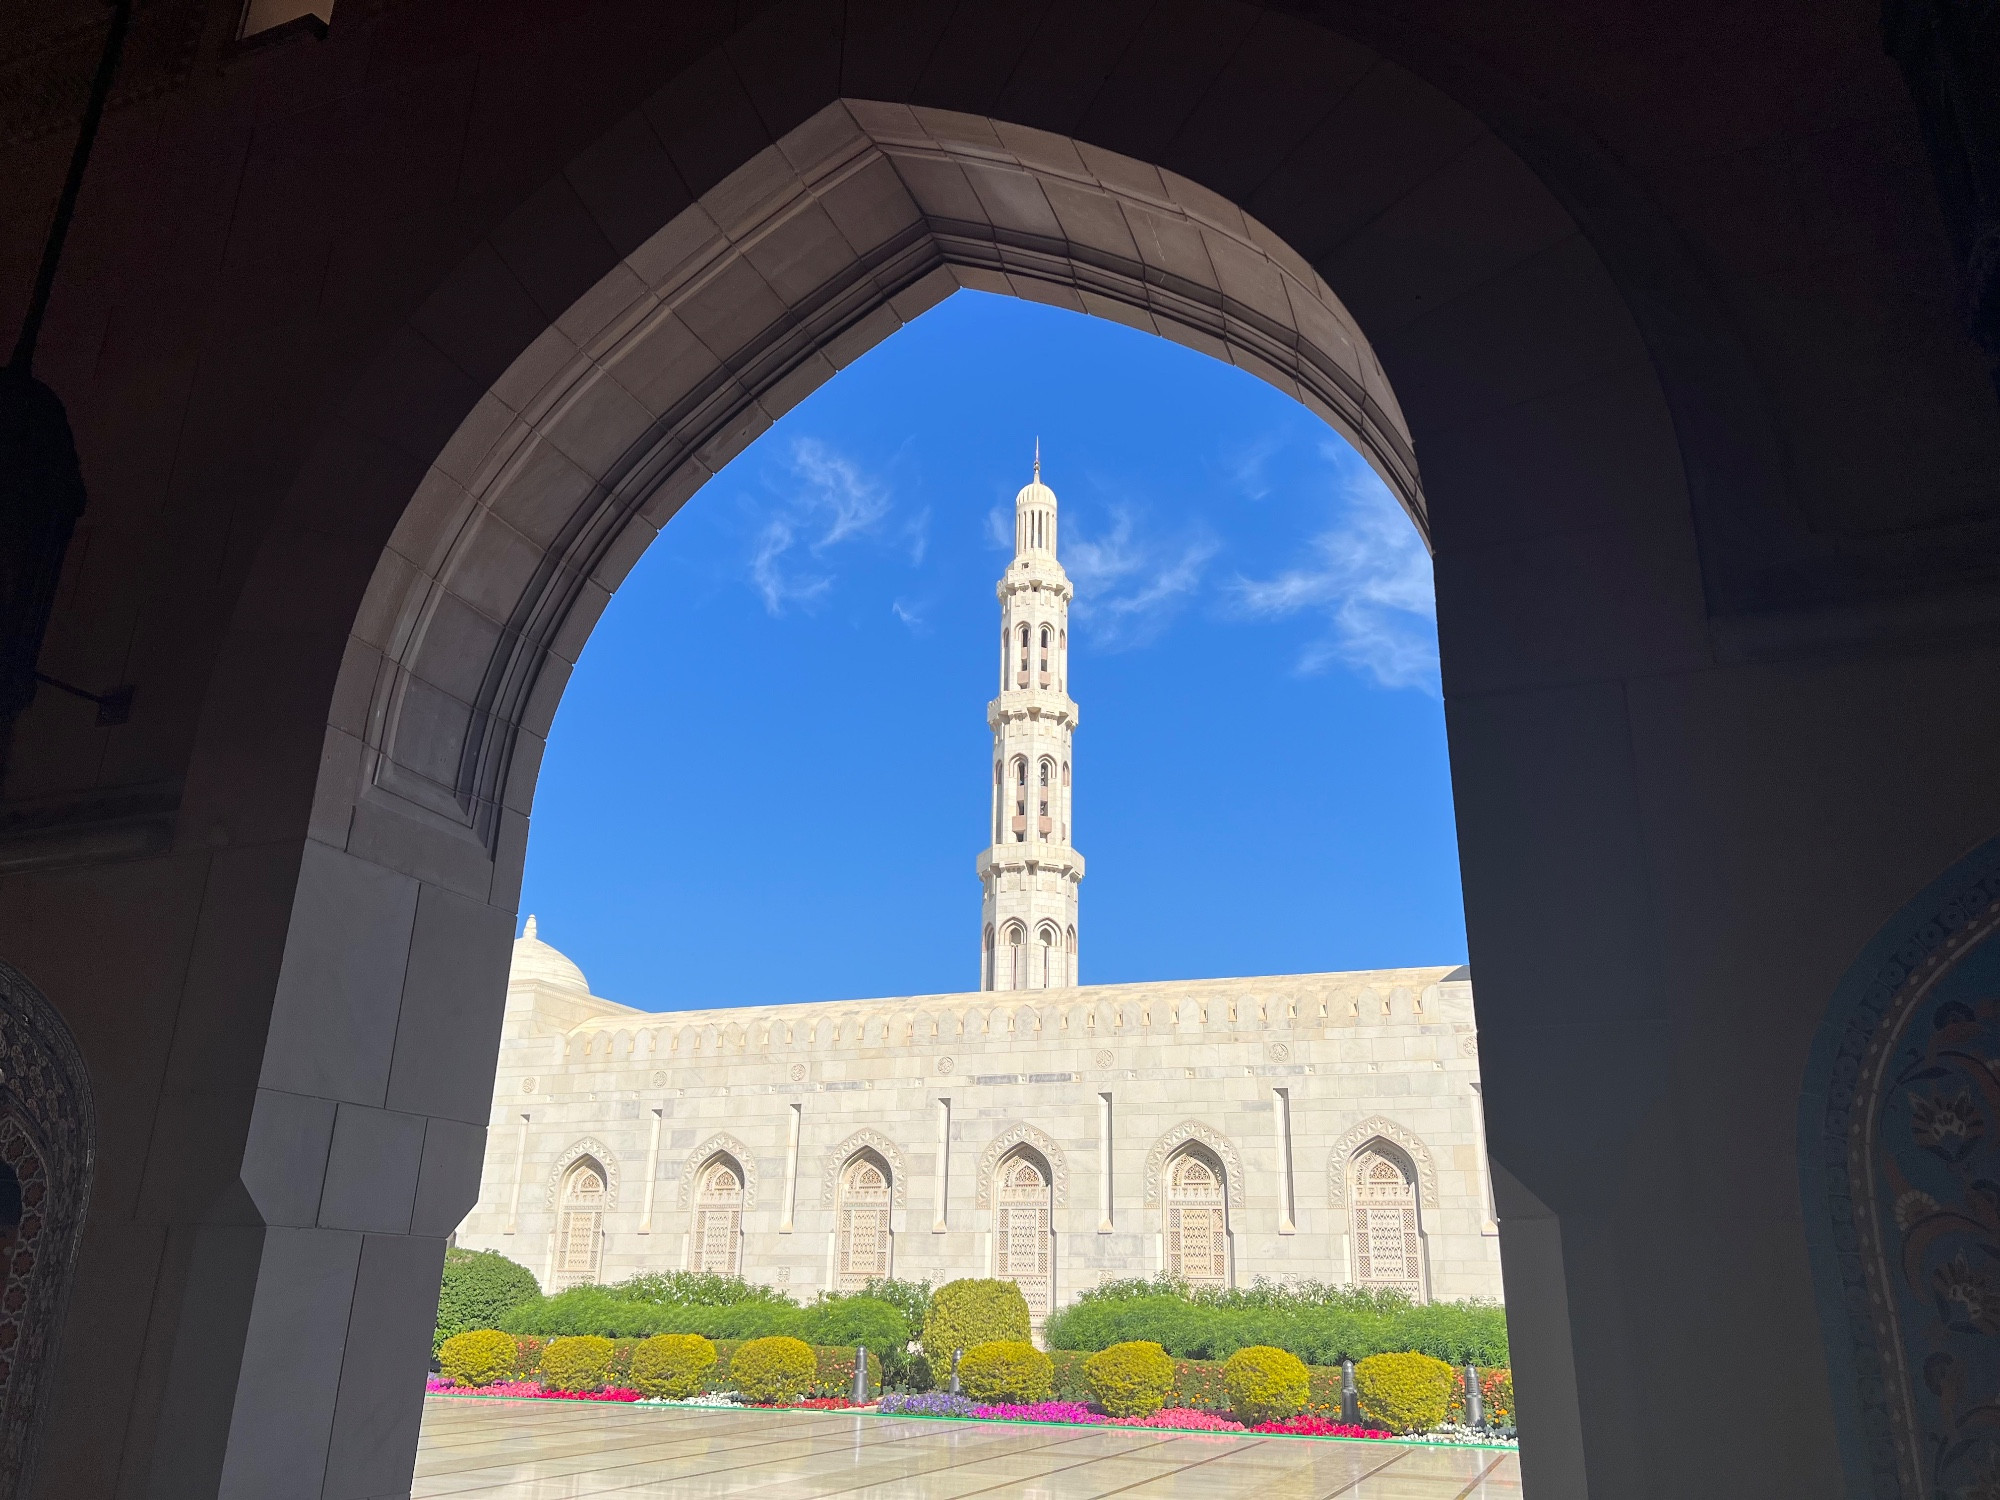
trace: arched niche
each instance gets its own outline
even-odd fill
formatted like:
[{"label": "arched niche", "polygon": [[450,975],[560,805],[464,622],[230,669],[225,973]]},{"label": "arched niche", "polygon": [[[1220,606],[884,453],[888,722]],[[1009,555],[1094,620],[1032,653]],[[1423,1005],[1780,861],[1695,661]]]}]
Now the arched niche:
[{"label": "arched niche", "polygon": [[2000,1057],[2000,839],[1962,860],[1885,924],[1841,981],[1813,1047],[1799,1119],[1800,1179],[1806,1230],[1850,1495],[1875,1500],[1971,1494],[2000,1467],[2000,1427],[1993,1422],[1992,1392],[2000,1385]]}]

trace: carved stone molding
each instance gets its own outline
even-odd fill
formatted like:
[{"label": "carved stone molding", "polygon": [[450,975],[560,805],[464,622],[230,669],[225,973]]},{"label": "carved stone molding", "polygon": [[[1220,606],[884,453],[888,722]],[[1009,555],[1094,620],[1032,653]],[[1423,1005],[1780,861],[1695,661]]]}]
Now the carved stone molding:
[{"label": "carved stone molding", "polygon": [[981,1208],[991,1207],[993,1199],[992,1182],[999,1163],[1014,1147],[1026,1145],[1039,1152],[1047,1162],[1052,1176],[1053,1205],[1058,1208],[1066,1206],[1068,1177],[1066,1159],[1061,1149],[1053,1139],[1032,1125],[1017,1122],[996,1136],[983,1153],[978,1165],[976,1181],[976,1205]]},{"label": "carved stone molding", "polygon": [[603,1168],[605,1177],[605,1200],[607,1208],[616,1206],[619,1177],[619,1168],[614,1154],[596,1138],[587,1136],[576,1142],[558,1157],[547,1180],[545,1199],[551,1209],[556,1207],[564,1178],[575,1163],[586,1157],[593,1159]]},{"label": "carved stone molding", "polygon": [[1374,1116],[1356,1125],[1336,1140],[1331,1152],[1329,1166],[1329,1200],[1334,1208],[1347,1208],[1346,1166],[1356,1154],[1372,1140],[1380,1139],[1396,1147],[1409,1158],[1418,1175],[1421,1201],[1426,1208],[1437,1208],[1439,1201],[1435,1165],[1427,1147],[1417,1135],[1385,1117]]},{"label": "carved stone molding", "polygon": [[907,1173],[903,1155],[897,1146],[885,1136],[872,1129],[863,1129],[853,1133],[825,1154],[822,1176],[822,1205],[831,1207],[837,1200],[839,1174],[856,1154],[864,1150],[872,1151],[886,1162],[890,1170],[893,1206],[906,1207],[906,1187]]},{"label": "carved stone molding", "polygon": [[1167,1161],[1189,1141],[1203,1146],[1222,1163],[1228,1201],[1232,1208],[1244,1207],[1244,1187],[1239,1155],[1226,1137],[1212,1128],[1195,1121],[1185,1121],[1161,1136],[1149,1151],[1144,1170],[1144,1202],[1149,1206],[1158,1205],[1162,1196],[1162,1183]]},{"label": "carved stone molding", "polygon": [[695,1180],[701,1168],[717,1155],[726,1153],[734,1160],[742,1172],[743,1192],[742,1206],[746,1211],[755,1207],[758,1174],[755,1157],[741,1141],[727,1133],[716,1133],[705,1140],[688,1156],[681,1171],[677,1202],[681,1208],[687,1208],[692,1204]]},{"label": "carved stone molding", "polygon": [[0,1269],[0,1495],[25,1494],[30,1487],[46,1402],[42,1399],[58,1345],[75,1257],[87,1208],[94,1161],[94,1113],[87,1073],[66,1026],[40,992],[14,968],[0,961],[0,1159],[18,1180],[21,1216]]},{"label": "carved stone molding", "polygon": [[1837,1410],[1846,1434],[1847,1494],[1872,1500],[1922,1500],[1941,1495],[1974,1495],[2000,1466],[2000,1437],[1990,1423],[1990,1394],[2000,1382],[2000,1341],[1994,1335],[1991,1269],[2000,1253],[1992,1212],[1993,1182],[2000,1174],[2000,1102],[1994,1098],[1992,1058],[2000,1054],[2000,1004],[1992,978],[2000,935],[2000,839],[1955,865],[1881,928],[1838,986],[1815,1044],[1802,1099],[1800,1180],[1808,1240]]}]

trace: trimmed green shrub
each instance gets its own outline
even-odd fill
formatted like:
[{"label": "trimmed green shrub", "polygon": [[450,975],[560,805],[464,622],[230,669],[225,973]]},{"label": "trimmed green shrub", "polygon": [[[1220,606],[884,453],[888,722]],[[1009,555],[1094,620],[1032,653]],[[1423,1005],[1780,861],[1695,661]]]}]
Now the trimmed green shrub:
[{"label": "trimmed green shrub", "polygon": [[1086,1361],[1092,1356],[1075,1351],[1053,1351],[1049,1351],[1052,1364],[1054,1399],[1088,1404],[1093,1398],[1085,1370]]},{"label": "trimmed green shrub", "polygon": [[997,1340],[980,1343],[967,1350],[961,1360],[960,1377],[964,1392],[978,1401],[1015,1404],[1050,1400],[1053,1393],[1053,1371],[1050,1357],[1026,1341]]},{"label": "trimmed green shrub", "polygon": [[807,1342],[819,1346],[866,1346],[878,1361],[892,1350],[900,1350],[908,1342],[907,1323],[902,1310],[884,1301],[865,1296],[829,1297],[804,1310],[799,1333]]},{"label": "trimmed green shrub", "polygon": [[1229,1398],[1224,1376],[1225,1364],[1215,1361],[1177,1360],[1175,1364],[1175,1386],[1171,1405],[1208,1411],[1223,1412],[1229,1409]]},{"label": "trimmed green shrub", "polygon": [[1234,1415],[1247,1426],[1296,1416],[1303,1409],[1309,1395],[1309,1376],[1304,1363],[1286,1350],[1267,1346],[1255,1346],[1237,1351],[1224,1365],[1224,1380]]},{"label": "trimmed green shrub", "polygon": [[786,1335],[749,1340],[736,1351],[729,1370],[730,1382],[743,1397],[759,1404],[786,1405],[805,1396],[814,1383],[819,1363],[811,1347],[799,1339]]},{"label": "trimmed green shrub", "polygon": [[1418,1352],[1374,1355],[1356,1363],[1355,1378],[1361,1412],[1370,1422],[1400,1434],[1426,1432],[1444,1422],[1456,1377],[1452,1365]]},{"label": "trimmed green shrub", "polygon": [[928,1280],[904,1280],[892,1278],[872,1278],[865,1282],[859,1295],[888,1303],[902,1311],[906,1322],[905,1344],[921,1340],[925,1318],[932,1302],[933,1288]]},{"label": "trimmed green shrub", "polygon": [[445,1340],[467,1331],[496,1329],[504,1315],[520,1304],[540,1298],[540,1288],[531,1271],[495,1251],[472,1252],[454,1247],[446,1251],[441,1280],[432,1353],[439,1355]]},{"label": "trimmed green shrub", "polygon": [[792,1299],[776,1287],[750,1283],[737,1276],[684,1270],[664,1272],[641,1273],[599,1289],[606,1295],[617,1300],[650,1304],[709,1308],[713,1309],[750,1304],[793,1306]]},{"label": "trimmed green shrub", "polygon": [[543,1350],[539,1367],[539,1377],[544,1386],[564,1392],[590,1392],[603,1389],[610,1378],[613,1349],[612,1339],[591,1335],[556,1338]]},{"label": "trimmed green shrub", "polygon": [[1107,1414],[1115,1417],[1146,1416],[1160,1409],[1174,1384],[1175,1364],[1157,1343],[1129,1341],[1090,1355],[1083,1366],[1092,1395]]},{"label": "trimmed green shrub", "polygon": [[591,1334],[614,1338],[641,1338],[663,1333],[698,1333],[713,1340],[743,1340],[776,1335],[799,1336],[806,1313],[788,1301],[754,1298],[719,1306],[647,1301],[616,1295],[616,1288],[587,1285],[574,1287],[550,1298],[537,1297],[510,1310],[497,1324],[507,1332],[545,1336]]},{"label": "trimmed green shrub", "polygon": [[661,1334],[642,1340],[631,1355],[630,1370],[631,1385],[647,1397],[680,1399],[692,1396],[701,1391],[704,1381],[717,1362],[715,1345],[700,1334]]},{"label": "trimmed green shrub", "polygon": [[933,1295],[922,1331],[922,1345],[938,1381],[948,1380],[954,1350],[970,1351],[979,1344],[994,1342],[1028,1342],[1030,1335],[1030,1315],[1021,1289],[1011,1281],[991,1279],[963,1279],[944,1284]]},{"label": "trimmed green shrub", "polygon": [[1308,1299],[1266,1288],[1260,1300],[1243,1291],[1223,1293],[1209,1289],[1187,1294],[1142,1281],[1086,1290],[1076,1304],[1050,1315],[1044,1330],[1049,1348],[1095,1351],[1126,1341],[1156,1342],[1177,1359],[1225,1359],[1239,1348],[1264,1345],[1287,1349],[1309,1364],[1337,1366],[1343,1357],[1358,1359],[1385,1352],[1423,1352],[1456,1364],[1504,1367],[1509,1362],[1504,1308],[1477,1301],[1410,1306],[1406,1298],[1372,1293],[1345,1295],[1323,1288]]},{"label": "trimmed green shrub", "polygon": [[513,1374],[516,1349],[512,1336],[496,1330],[487,1329],[459,1333],[444,1341],[439,1351],[440,1372],[460,1386],[475,1387],[490,1385]]}]

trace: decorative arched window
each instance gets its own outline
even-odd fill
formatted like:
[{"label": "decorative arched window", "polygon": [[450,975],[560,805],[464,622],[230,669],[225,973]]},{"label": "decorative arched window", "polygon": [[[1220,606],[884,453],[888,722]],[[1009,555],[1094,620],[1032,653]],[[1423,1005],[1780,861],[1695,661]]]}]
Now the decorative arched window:
[{"label": "decorative arched window", "polygon": [[1062,630],[1059,634],[1057,669],[1057,685],[1060,690],[1066,686],[1066,663],[1067,647],[1066,630]]},{"label": "decorative arched window", "polygon": [[739,1274],[743,1199],[742,1170],[730,1156],[718,1155],[703,1168],[698,1179],[694,1230],[691,1248],[692,1270],[732,1275]]},{"label": "decorative arched window", "polygon": [[1050,659],[1051,631],[1045,626],[1040,629],[1039,642],[1040,651],[1039,658],[1039,686],[1046,688],[1050,683]]},{"label": "decorative arched window", "polygon": [[1026,930],[1020,923],[1012,923],[1006,928],[1006,946],[1008,957],[1008,989],[1026,988]]},{"label": "decorative arched window", "polygon": [[1029,682],[1030,627],[1024,624],[1019,629],[1019,646],[1018,687],[1026,688]]},{"label": "decorative arched window", "polygon": [[1021,1146],[1001,1161],[995,1171],[995,1236],[997,1276],[1017,1283],[1034,1318],[1041,1318],[1049,1311],[1052,1286],[1051,1193],[1052,1175],[1045,1160],[1032,1149]]},{"label": "decorative arched window", "polygon": [[1022,758],[1015,761],[1015,795],[1012,827],[1016,842],[1025,842],[1027,829],[1028,771],[1026,759]]},{"label": "decorative arched window", "polygon": [[994,927],[988,923],[984,930],[984,963],[983,988],[990,990],[997,986],[997,976],[994,966],[995,954]]},{"label": "decorative arched window", "polygon": [[1054,779],[1054,768],[1052,763],[1045,759],[1039,763],[1038,810],[1038,837],[1044,841],[1049,839],[1052,827],[1050,802],[1051,784]]},{"label": "decorative arched window", "polygon": [[1354,1156],[1348,1175],[1358,1283],[1366,1287],[1399,1289],[1420,1301],[1424,1298],[1423,1251],[1416,1175],[1407,1159],[1379,1139],[1363,1146]]},{"label": "decorative arched window", "polygon": [[564,1178],[560,1198],[554,1282],[560,1287],[598,1281],[601,1267],[602,1228],[606,1197],[606,1172],[600,1163],[586,1156],[575,1162]]},{"label": "decorative arched window", "polygon": [[1168,1273],[1196,1285],[1226,1286],[1229,1279],[1229,1242],[1226,1218],[1226,1184],[1222,1164],[1207,1152],[1192,1146],[1181,1149],[1169,1162],[1166,1175],[1166,1264]]},{"label": "decorative arched window", "polygon": [[837,1235],[837,1287],[842,1293],[858,1293],[869,1280],[891,1275],[891,1177],[889,1165],[873,1152],[862,1152],[849,1162],[840,1178]]}]

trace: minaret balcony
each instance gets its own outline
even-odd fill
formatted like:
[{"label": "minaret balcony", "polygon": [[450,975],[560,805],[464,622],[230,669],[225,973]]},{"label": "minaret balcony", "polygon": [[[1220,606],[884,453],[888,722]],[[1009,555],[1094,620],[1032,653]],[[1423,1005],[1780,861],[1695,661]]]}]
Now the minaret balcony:
[{"label": "minaret balcony", "polygon": [[1030,840],[1023,842],[996,844],[978,854],[976,867],[979,878],[985,882],[993,872],[1031,869],[1044,869],[1064,872],[1080,882],[1085,872],[1085,858],[1064,842]]},{"label": "minaret balcony", "polygon": [[1025,689],[1011,688],[1003,691],[999,698],[989,701],[988,726],[997,732],[1003,720],[1045,719],[1075,727],[1080,719],[1078,707],[1064,690],[1031,687]]}]

